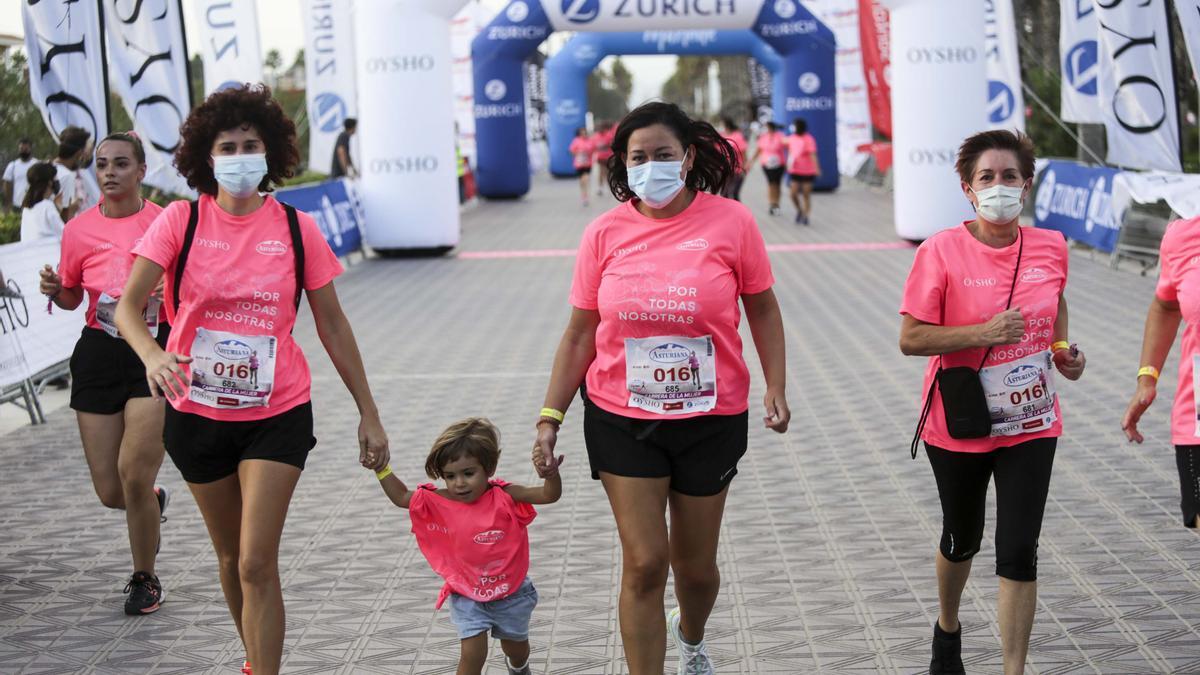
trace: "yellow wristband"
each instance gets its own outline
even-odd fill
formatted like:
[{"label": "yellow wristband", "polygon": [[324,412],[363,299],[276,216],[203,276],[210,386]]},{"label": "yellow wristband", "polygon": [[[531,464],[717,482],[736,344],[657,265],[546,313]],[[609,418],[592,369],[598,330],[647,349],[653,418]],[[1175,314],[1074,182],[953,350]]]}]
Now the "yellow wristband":
[{"label": "yellow wristband", "polygon": [[1056,341],[1051,346],[1051,350],[1052,352],[1060,350],[1070,350],[1070,343],[1066,341]]},{"label": "yellow wristband", "polygon": [[562,423],[565,418],[565,413],[555,409],[546,407],[541,409],[540,416],[556,420],[557,422]]},{"label": "yellow wristband", "polygon": [[1152,366],[1144,366],[1139,369],[1138,374],[1137,374],[1139,378],[1144,375],[1152,376],[1156,381],[1160,378],[1160,373],[1158,369]]},{"label": "yellow wristband", "polygon": [[376,476],[378,480],[382,480],[393,473],[389,464],[383,470],[376,472]]}]

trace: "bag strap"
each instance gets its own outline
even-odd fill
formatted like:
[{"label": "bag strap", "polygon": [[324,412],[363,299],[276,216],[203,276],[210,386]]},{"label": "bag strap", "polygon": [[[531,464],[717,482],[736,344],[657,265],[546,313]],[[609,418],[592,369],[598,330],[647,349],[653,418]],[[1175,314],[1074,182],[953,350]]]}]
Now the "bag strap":
[{"label": "bag strap", "polygon": [[305,252],[296,209],[288,204],[282,204],[286,213],[295,261],[296,290],[294,302],[298,311],[304,287]]},{"label": "bag strap", "polygon": [[910,449],[912,459],[915,460],[917,455],[918,449],[922,434],[932,407],[933,396],[938,382],[937,374],[935,373],[930,385],[926,398],[923,410],[914,434]]},{"label": "bag strap", "polygon": [[198,201],[189,201],[189,218],[182,247],[175,266],[172,300],[174,315],[178,315],[180,303],[180,289],[184,270],[194,239],[198,223]]},{"label": "bag strap", "polygon": [[[1012,300],[1015,294],[1015,288],[1018,278],[1023,252],[1023,235],[1020,231],[1020,227],[1018,224],[1018,240],[1019,244],[1017,261],[1014,269],[1012,282],[1010,288],[1010,293],[1005,307],[1005,311],[1011,309]],[[976,370],[981,370],[986,362],[994,347],[989,346],[986,351],[978,369]]]}]

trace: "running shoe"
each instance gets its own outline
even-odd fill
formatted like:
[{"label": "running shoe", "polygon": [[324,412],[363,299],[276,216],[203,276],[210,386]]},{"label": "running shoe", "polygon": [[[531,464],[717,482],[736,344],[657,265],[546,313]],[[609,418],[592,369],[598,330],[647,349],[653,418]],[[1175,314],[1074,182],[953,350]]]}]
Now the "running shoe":
[{"label": "running shoe", "polygon": [[769,209],[769,215],[773,216],[778,214],[780,209],[776,206],[770,206]]},{"label": "running shoe", "polygon": [[505,660],[509,675],[531,675],[531,670],[527,659],[526,664],[519,669],[513,666],[511,661],[506,656]]},{"label": "running shoe", "polygon": [[244,675],[252,675],[252,670],[249,661],[245,660],[241,669],[241,673]]},{"label": "running shoe", "polygon": [[687,643],[681,632],[680,625],[680,611],[678,607],[673,609],[668,613],[667,622],[668,631],[673,638],[679,651],[679,658],[677,675],[715,675],[715,671],[703,640],[694,645]]},{"label": "running shoe", "polygon": [[142,615],[155,612],[160,609],[162,603],[165,599],[165,594],[157,577],[145,572],[138,571],[132,575],[124,590],[128,594],[124,610],[127,615]]},{"label": "running shoe", "polygon": [[803,224],[804,222],[804,217],[802,213],[797,212],[794,221],[797,224]]},{"label": "running shoe", "polygon": [[932,657],[929,671],[931,675],[963,675],[965,671],[961,658],[961,625],[955,633],[949,633],[940,628],[940,623],[936,622],[932,644]]}]

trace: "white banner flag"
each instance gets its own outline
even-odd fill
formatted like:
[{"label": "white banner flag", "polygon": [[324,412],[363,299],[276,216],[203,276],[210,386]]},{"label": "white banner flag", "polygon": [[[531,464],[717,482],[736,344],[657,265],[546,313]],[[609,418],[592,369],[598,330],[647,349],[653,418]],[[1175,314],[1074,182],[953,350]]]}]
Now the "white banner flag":
[{"label": "white banner flag", "polygon": [[108,37],[108,58],[113,77],[111,82],[123,101],[144,144],[147,157],[146,184],[180,195],[194,194],[172,164],[174,153],[180,143],[180,127],[191,110],[190,77],[180,0],[170,0],[146,3],[141,0],[105,0],[105,21]]},{"label": "white banner flag", "polygon": [[302,0],[302,14],[305,30],[306,97],[310,131],[309,167],[317,172],[330,173],[335,142],[343,127],[344,118],[357,116],[357,97],[355,63],[355,41],[351,2],[344,0],[333,2],[317,0]]},{"label": "white banner flag", "polygon": [[804,5],[834,33],[837,45],[835,65],[836,69],[837,99],[836,98],[838,158],[839,171],[844,175],[855,175],[868,155],[858,150],[859,146],[871,143],[873,139],[865,78],[858,13],[858,0],[805,0]]},{"label": "white banner flag", "polygon": [[1059,42],[1061,77],[1061,116],[1064,120],[1079,123],[1103,123],[1098,97],[1099,61],[1098,27],[1093,0],[1060,0],[1060,38]]},{"label": "white banner flag", "polygon": [[104,36],[101,0],[42,0],[42,2],[21,2],[26,49],[28,55],[31,98],[41,111],[46,125],[55,139],[66,126],[77,126],[89,131],[94,139],[108,135],[109,117],[107,93],[107,74],[104,67]]},{"label": "white banner flag", "polygon": [[1012,0],[986,0],[984,4],[985,18],[985,42],[988,78],[988,128],[1025,130],[1025,108]]},{"label": "white banner flag", "polygon": [[1184,36],[1192,67],[1193,78],[1200,83],[1200,0],[1175,0],[1175,8],[1181,24],[1182,32]]},{"label": "white banner flag", "polygon": [[1166,0],[1142,0],[1138,2],[1117,2],[1107,6],[1097,2],[1095,9],[1099,28],[1100,73],[1098,91],[1107,134],[1108,162],[1130,168],[1181,171],[1179,123]]},{"label": "white banner flag", "polygon": [[240,86],[245,83],[262,83],[263,73],[257,17],[254,0],[196,0],[195,9],[196,24],[200,38],[204,70],[204,91],[206,96],[218,90]]},{"label": "white banner flag", "polygon": [[16,243],[0,246],[0,267],[5,275],[7,287],[21,296],[12,298],[0,298],[0,387],[7,387],[51,366],[69,359],[85,322],[84,308],[71,312],[55,308],[52,314],[46,312],[46,297],[39,293],[39,272],[45,264],[57,266],[60,244],[56,239],[42,239],[31,242]]}]

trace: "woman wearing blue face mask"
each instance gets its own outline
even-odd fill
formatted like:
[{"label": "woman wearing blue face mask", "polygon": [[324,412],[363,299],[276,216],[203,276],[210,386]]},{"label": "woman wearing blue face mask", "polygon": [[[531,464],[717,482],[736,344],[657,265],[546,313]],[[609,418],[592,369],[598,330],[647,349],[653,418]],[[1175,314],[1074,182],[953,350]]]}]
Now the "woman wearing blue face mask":
[{"label": "woman wearing blue face mask", "polygon": [[[751,213],[744,205],[717,195],[737,168],[737,150],[708,123],[691,119],[673,103],[650,103],[631,111],[617,127],[609,163],[611,191],[621,204],[589,224],[579,249],[570,300],[572,313],[555,357],[551,378],[536,427],[545,467],[553,467],[558,428],[578,389],[584,402],[583,425],[592,477],[603,482],[622,541],[623,567],[619,614],[625,655],[632,675],[662,675],[668,632],[679,650],[679,673],[705,674],[714,672],[704,642],[705,625],[719,591],[720,577],[715,560],[727,489],[747,448],[749,376],[738,331],[741,300],[766,378],[763,425],[783,434],[791,418],[786,400],[784,334],[764,242]],[[664,595],[669,570],[673,572],[678,604],[663,623]],[[670,505],[670,537],[665,513]]]},{"label": "woman wearing blue face mask", "polygon": [[[284,613],[277,562],[279,542],[291,496],[314,442],[308,361],[291,335],[302,294],[306,293],[321,341],[361,412],[359,462],[378,471],[389,463],[388,441],[371,394],[355,338],[342,311],[332,281],[343,270],[311,217],[279,203],[268,192],[289,175],[299,159],[295,128],[265,87],[247,86],[214,93],[187,117],[174,164],[200,195],[198,202],[174,202],[157,218],[133,252],[138,255],[116,311],[119,331],[144,363],[151,393],[168,397],[163,435],[167,452],[187,482],[203,516],[216,553],[224,595],[257,675],[278,674],[284,638]],[[139,311],[165,271],[165,305],[173,329],[164,350],[151,338]]]},{"label": "woman wearing blue face mask", "polygon": [[1005,674],[1023,673],[1037,600],[1037,548],[1058,437],[1064,426],[1056,389],[1056,374],[1074,382],[1084,373],[1085,356],[1069,342],[1066,295],[1069,250],[1060,232],[1019,227],[1019,215],[1031,188],[1035,158],[1029,137],[1000,129],[973,135],[960,146],[956,165],[964,194],[978,212],[976,218],[934,235],[918,248],[901,303],[900,350],[907,355],[928,356],[922,417],[912,449],[915,460],[918,442],[924,440],[940,499],[944,526],[935,559],[940,611],[934,630],[930,673],[963,673],[959,603],[983,535],[988,484],[994,479],[996,487],[995,573],[999,578],[998,614]]}]

